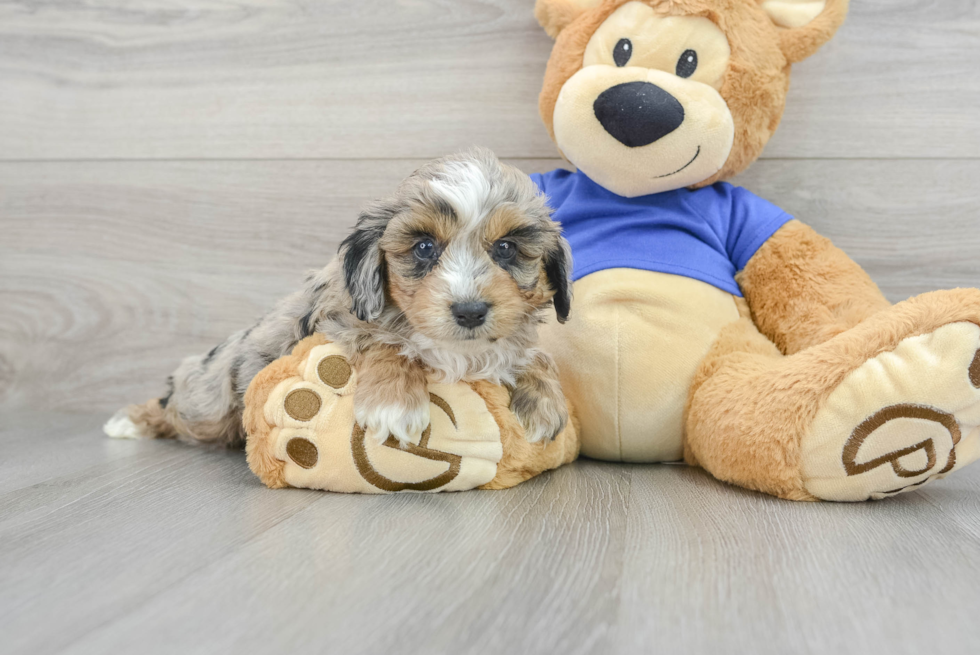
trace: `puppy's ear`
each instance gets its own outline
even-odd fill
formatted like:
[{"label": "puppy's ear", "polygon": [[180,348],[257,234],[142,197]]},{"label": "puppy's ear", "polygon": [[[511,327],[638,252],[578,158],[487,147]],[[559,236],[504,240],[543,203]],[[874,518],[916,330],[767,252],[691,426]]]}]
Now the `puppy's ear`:
[{"label": "puppy's ear", "polygon": [[553,301],[557,316],[560,323],[565,323],[569,316],[572,297],[571,264],[571,253],[569,244],[563,237],[559,237],[556,247],[547,252],[544,258],[544,266],[546,275],[551,286],[555,292]]},{"label": "puppy's ear", "polygon": [[821,46],[832,38],[845,19],[847,13],[849,0],[760,0],[761,8],[779,29],[780,37],[780,48],[790,63],[797,63],[814,54]]},{"label": "puppy's ear", "polygon": [[541,26],[551,38],[557,38],[559,33],[585,11],[599,5],[604,0],[537,0],[535,6],[535,16]]},{"label": "puppy's ear", "polygon": [[352,300],[351,310],[359,320],[370,322],[377,319],[381,314],[385,306],[385,285],[386,275],[384,255],[380,247],[380,241],[390,220],[397,212],[397,208],[392,204],[380,202],[372,205],[360,214],[355,229],[342,243],[340,248],[343,264],[346,288]]}]

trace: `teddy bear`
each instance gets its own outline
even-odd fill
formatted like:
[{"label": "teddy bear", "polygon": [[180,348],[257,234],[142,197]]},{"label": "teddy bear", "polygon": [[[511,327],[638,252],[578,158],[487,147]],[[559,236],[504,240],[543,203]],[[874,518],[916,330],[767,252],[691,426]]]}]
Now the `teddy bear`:
[{"label": "teddy bear", "polygon": [[582,454],[595,459],[630,462],[685,461],[728,483],[791,500],[857,501],[882,498],[913,489],[957,470],[980,457],[980,290],[940,290],[891,305],[859,265],[809,227],[752,193],[722,181],[744,171],[758,156],[781,121],[792,65],[810,56],[832,37],[846,16],[848,0],[537,0],[535,15],[554,42],[540,97],[540,115],[563,157],[577,169],[533,175],[572,247],[575,279],[572,317],[564,326],[546,325],[542,339],[559,365],[562,387],[579,417]]}]

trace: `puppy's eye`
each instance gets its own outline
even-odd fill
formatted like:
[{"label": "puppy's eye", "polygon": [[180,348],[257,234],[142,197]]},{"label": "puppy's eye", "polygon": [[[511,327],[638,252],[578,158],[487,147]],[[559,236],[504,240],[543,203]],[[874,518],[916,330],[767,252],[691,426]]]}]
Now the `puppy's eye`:
[{"label": "puppy's eye", "polygon": [[613,50],[613,55],[614,61],[618,68],[626,65],[632,56],[633,49],[631,41],[627,38],[623,38],[618,41]]},{"label": "puppy's eye", "polygon": [[513,260],[518,255],[518,249],[516,244],[508,240],[502,239],[494,242],[492,249],[492,255],[495,260],[500,263],[507,263]]},{"label": "puppy's eye", "polygon": [[694,74],[698,66],[698,57],[696,51],[689,49],[684,52],[679,59],[676,66],[676,75],[682,78],[689,78]]},{"label": "puppy's eye", "polygon": [[413,248],[413,254],[418,260],[425,261],[435,258],[436,250],[434,242],[431,238],[425,238],[418,242]]}]

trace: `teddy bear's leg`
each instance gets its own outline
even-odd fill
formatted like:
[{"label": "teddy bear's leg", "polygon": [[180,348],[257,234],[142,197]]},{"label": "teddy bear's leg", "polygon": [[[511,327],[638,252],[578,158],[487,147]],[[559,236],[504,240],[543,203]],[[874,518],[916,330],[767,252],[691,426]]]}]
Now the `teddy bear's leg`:
[{"label": "teddy bear's leg", "polygon": [[880,311],[838,336],[786,357],[745,317],[725,329],[702,364],[691,390],[686,426],[685,457],[722,480],[789,499],[850,501],[881,497],[908,490],[949,473],[980,457],[980,290],[963,289],[926,294]]},{"label": "teddy bear's leg", "polygon": [[805,224],[794,220],[782,227],[756,253],[737,277],[755,324],[763,334],[775,343],[784,354],[792,354],[828,340],[891,306],[865,271],[830,241]]}]

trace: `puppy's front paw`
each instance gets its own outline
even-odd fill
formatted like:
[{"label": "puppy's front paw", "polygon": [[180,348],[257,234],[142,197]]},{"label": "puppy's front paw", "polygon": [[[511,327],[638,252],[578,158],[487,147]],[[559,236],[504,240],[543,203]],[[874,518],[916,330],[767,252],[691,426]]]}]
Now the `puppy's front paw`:
[{"label": "puppy's front paw", "polygon": [[525,430],[525,438],[528,442],[535,443],[545,440],[553,440],[566,426],[568,419],[567,407],[563,396],[550,393],[543,393],[541,388],[537,389],[532,387],[518,386],[513,393],[511,401],[511,409]]},{"label": "puppy's front paw", "polygon": [[417,445],[420,441],[422,434],[430,422],[430,409],[428,401],[420,403],[410,401],[387,404],[374,404],[360,401],[355,397],[355,420],[368,434],[373,436],[379,443],[383,443],[389,436],[393,436],[403,446],[412,443]]}]

